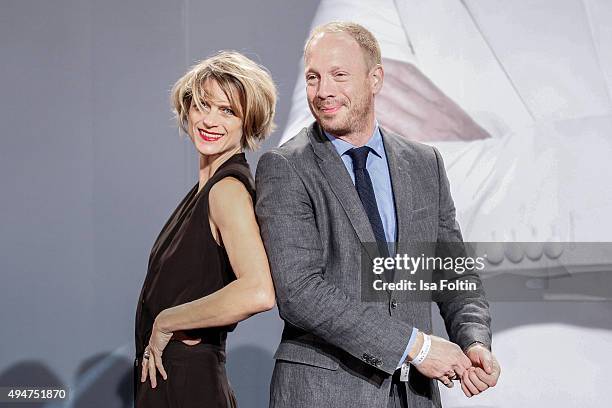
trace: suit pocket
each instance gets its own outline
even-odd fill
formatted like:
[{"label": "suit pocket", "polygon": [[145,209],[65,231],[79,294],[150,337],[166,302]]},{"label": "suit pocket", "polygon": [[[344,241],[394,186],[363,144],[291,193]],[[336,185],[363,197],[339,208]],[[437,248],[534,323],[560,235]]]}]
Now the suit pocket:
[{"label": "suit pocket", "polygon": [[281,343],[274,356],[275,359],[313,366],[330,370],[336,370],[339,368],[339,364],[335,357],[318,348],[318,345],[311,344],[305,345],[286,343]]}]

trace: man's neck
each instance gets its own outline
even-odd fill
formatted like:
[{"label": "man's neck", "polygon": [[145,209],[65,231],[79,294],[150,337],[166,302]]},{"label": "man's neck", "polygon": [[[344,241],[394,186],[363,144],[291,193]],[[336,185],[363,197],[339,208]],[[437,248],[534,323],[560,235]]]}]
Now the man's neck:
[{"label": "man's neck", "polygon": [[363,146],[370,140],[374,133],[376,126],[376,122],[373,117],[372,119],[367,121],[365,126],[360,129],[354,131],[341,136],[334,135],[334,137],[338,138],[358,147]]}]

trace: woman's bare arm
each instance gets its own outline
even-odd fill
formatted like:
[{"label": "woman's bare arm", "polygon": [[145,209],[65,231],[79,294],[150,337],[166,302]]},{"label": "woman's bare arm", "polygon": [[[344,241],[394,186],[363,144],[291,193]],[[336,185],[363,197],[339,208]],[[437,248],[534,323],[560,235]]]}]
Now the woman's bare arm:
[{"label": "woman's bare arm", "polygon": [[274,290],[266,254],[260,235],[259,227],[256,221],[252,199],[243,184],[235,178],[228,177],[214,184],[209,194],[209,214],[214,235],[217,231],[226,250],[237,279],[218,291],[199,299],[164,310],[158,315],[156,323],[162,331],[172,332],[197,328],[224,326],[243,320],[254,314],[271,309],[275,304]]}]

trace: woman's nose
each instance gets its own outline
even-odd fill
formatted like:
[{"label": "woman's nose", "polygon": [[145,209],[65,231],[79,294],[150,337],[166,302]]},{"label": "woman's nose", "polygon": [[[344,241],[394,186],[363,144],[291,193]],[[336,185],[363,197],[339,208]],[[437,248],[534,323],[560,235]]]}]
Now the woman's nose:
[{"label": "woman's nose", "polygon": [[207,127],[212,127],[216,126],[218,122],[216,114],[212,111],[207,111],[209,112],[204,112],[202,118],[202,123]]}]

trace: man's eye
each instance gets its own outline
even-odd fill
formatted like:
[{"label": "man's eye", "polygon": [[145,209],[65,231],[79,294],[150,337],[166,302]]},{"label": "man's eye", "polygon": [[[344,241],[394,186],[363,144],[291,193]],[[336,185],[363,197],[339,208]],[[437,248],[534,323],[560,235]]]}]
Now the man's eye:
[{"label": "man's eye", "polygon": [[316,81],[317,79],[318,78],[314,75],[310,75],[306,77],[306,81],[309,83],[312,83]]}]

